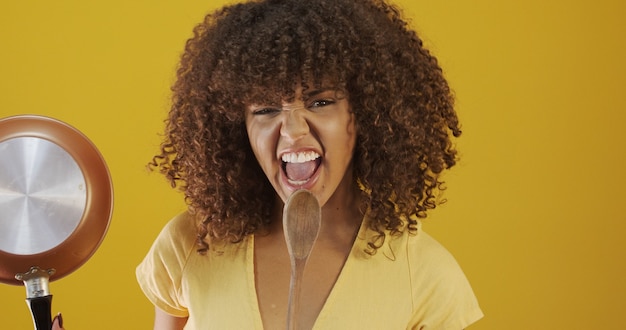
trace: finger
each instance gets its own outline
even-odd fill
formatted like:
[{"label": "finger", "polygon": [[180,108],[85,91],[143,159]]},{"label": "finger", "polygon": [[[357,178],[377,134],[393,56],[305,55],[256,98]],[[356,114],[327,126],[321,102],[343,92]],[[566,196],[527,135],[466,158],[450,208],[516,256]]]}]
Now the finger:
[{"label": "finger", "polygon": [[59,313],[53,318],[52,330],[63,330],[63,320],[62,315],[63,314]]}]

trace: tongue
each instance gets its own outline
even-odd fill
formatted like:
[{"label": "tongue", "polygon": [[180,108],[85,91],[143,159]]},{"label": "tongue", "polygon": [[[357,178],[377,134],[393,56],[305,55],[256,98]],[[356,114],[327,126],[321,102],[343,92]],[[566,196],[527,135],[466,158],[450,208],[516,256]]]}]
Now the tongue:
[{"label": "tongue", "polygon": [[315,160],[302,163],[286,163],[285,168],[287,176],[290,180],[297,181],[303,181],[308,179],[312,176],[315,171],[316,167],[316,161]]}]

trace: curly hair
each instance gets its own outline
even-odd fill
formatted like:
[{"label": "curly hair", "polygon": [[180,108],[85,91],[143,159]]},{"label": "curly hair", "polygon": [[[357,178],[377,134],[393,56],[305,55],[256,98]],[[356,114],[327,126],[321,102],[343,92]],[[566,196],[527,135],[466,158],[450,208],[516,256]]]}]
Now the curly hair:
[{"label": "curly hair", "polygon": [[442,183],[440,173],[456,164],[457,156],[452,140],[461,134],[450,88],[435,57],[426,49],[415,31],[409,28],[399,9],[383,0],[264,0],[231,5],[209,14],[194,30],[194,36],[187,41],[178,69],[165,135],[159,152],[149,165],[164,174],[172,185],[183,191],[190,211],[201,219],[198,228],[199,252],[206,252],[208,237],[236,242],[268,225],[275,192],[254,157],[248,140],[244,119],[245,105],[252,103],[270,103],[295,97],[295,84],[310,85],[331,84],[347,92],[357,123],[357,140],[354,153],[354,178],[366,196],[365,204],[372,220],[369,227],[378,234],[367,246],[372,254],[383,244],[386,236],[416,230],[417,219],[426,217],[427,210],[435,208]]}]

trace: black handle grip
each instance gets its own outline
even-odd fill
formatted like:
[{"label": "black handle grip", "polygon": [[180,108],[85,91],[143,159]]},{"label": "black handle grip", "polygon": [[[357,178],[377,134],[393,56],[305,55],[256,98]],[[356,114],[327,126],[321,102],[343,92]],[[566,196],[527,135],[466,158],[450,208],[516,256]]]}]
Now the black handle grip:
[{"label": "black handle grip", "polygon": [[30,309],[35,327],[35,330],[50,330],[52,326],[51,307],[52,295],[45,296],[32,298],[27,298],[26,302]]}]

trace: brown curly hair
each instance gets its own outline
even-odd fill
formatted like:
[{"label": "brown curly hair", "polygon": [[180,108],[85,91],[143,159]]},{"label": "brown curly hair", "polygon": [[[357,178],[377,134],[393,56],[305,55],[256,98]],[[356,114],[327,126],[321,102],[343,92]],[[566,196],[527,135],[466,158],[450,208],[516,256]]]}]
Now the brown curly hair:
[{"label": "brown curly hair", "polygon": [[201,218],[198,234],[199,252],[208,250],[207,236],[236,242],[268,225],[271,209],[276,195],[253,155],[248,139],[244,121],[245,105],[252,103],[270,103],[295,97],[295,84],[310,85],[332,84],[347,93],[357,121],[357,143],[354,153],[354,176],[367,197],[365,203],[371,217],[370,228],[379,234],[367,247],[373,254],[383,243],[387,233],[392,235],[416,230],[417,218],[424,218],[428,209],[434,209],[441,186],[440,173],[455,164],[457,156],[451,139],[461,134],[451,92],[436,59],[423,46],[422,41],[402,17],[398,8],[381,0],[264,0],[227,6],[206,16],[205,20],[194,29],[194,36],[188,40],[177,71],[177,80],[173,86],[172,104],[160,153],[153,158],[151,165],[165,175],[173,186],[183,190],[190,211]]}]

